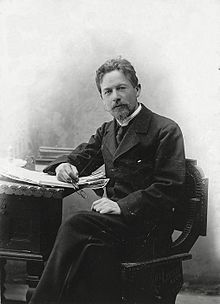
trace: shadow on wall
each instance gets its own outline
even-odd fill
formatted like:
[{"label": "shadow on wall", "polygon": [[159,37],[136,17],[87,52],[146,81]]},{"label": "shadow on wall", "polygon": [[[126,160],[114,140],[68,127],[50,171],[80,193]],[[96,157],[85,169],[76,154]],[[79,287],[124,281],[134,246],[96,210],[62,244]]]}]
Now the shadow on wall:
[{"label": "shadow on wall", "polygon": [[[110,119],[109,115],[105,112],[98,92],[95,83],[95,69],[100,65],[100,61],[94,60],[96,48],[94,44],[93,54],[87,55],[92,58],[85,60],[79,59],[78,62],[69,49],[69,45],[65,51],[68,53],[63,54],[62,64],[48,67],[42,67],[42,70],[37,71],[36,81],[29,87],[28,100],[29,140],[29,147],[30,153],[36,156],[39,146],[63,146],[74,147],[83,141],[87,140],[104,121]],[[106,54],[105,47],[103,48],[102,57]],[[106,55],[105,60],[110,56]]]}]

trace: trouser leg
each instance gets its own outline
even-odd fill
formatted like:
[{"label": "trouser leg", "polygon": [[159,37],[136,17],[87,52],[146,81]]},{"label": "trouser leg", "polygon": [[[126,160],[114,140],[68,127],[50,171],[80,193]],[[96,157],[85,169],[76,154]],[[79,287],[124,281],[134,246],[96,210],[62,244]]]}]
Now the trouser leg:
[{"label": "trouser leg", "polygon": [[121,286],[120,265],[119,260],[113,248],[100,244],[90,244],[85,249],[82,255],[84,261],[80,270],[77,275],[75,269],[75,263],[72,264],[65,284],[63,292],[60,298],[61,299],[60,303],[64,303],[99,304],[116,304],[121,303]]},{"label": "trouser leg", "polygon": [[[170,295],[166,296],[160,298],[156,298],[156,301],[152,303],[152,304],[156,303],[154,304],[175,304],[176,298],[177,295]],[[151,304],[150,302],[149,304]]]},{"label": "trouser leg", "polygon": [[[103,248],[110,248],[115,253],[111,255],[109,250],[108,254],[111,258],[110,264],[115,265],[119,262],[115,258],[115,256],[120,256],[120,252],[116,252],[119,248],[119,235],[125,235],[129,232],[127,226],[121,221],[119,216],[107,215],[100,215],[99,213],[83,211],[77,213],[61,226],[53,249],[39,283],[35,292],[30,302],[32,304],[53,304],[58,303],[60,296],[64,290],[70,267],[73,267],[74,271],[71,281],[77,285],[78,276],[86,260],[82,254],[88,244],[99,244],[103,245]],[[108,274],[115,267],[106,269],[104,274],[103,269],[103,265],[104,261],[99,263],[99,268],[93,267],[96,268],[97,276],[104,278],[105,277],[112,277],[114,273]],[[118,280],[117,272],[116,271],[115,276],[112,280]],[[103,280],[103,285],[105,285]],[[106,250],[105,253],[107,255]]]}]

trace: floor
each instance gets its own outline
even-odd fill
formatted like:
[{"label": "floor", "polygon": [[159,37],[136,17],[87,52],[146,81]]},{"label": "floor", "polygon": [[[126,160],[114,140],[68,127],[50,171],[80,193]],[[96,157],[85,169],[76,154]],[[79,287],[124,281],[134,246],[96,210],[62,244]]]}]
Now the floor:
[{"label": "floor", "polygon": [[[176,302],[176,304],[219,304],[220,302],[220,295],[218,296],[212,295],[214,296],[208,295],[203,295],[195,293],[183,292],[181,292],[178,296]],[[12,304],[10,303],[17,304],[23,304],[25,300],[25,293],[27,289],[27,285],[17,284],[9,285],[11,284],[6,284],[6,289],[7,291],[5,295],[8,300],[9,298],[14,301],[12,302],[7,300],[7,304]],[[14,302],[16,300],[18,302]]]},{"label": "floor", "polygon": [[183,292],[185,293],[180,293],[177,298],[176,303],[177,304],[219,304],[220,302],[220,296],[210,296],[206,295],[190,294]]}]

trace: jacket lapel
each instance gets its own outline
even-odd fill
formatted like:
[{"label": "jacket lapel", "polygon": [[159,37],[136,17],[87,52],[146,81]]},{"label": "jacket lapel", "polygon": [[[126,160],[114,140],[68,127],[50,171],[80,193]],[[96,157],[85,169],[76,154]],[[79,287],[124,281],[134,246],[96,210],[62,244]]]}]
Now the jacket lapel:
[{"label": "jacket lapel", "polygon": [[117,148],[115,135],[116,133],[116,127],[117,123],[116,120],[112,120],[109,124],[109,125],[107,129],[104,137],[103,144],[104,148],[108,149],[108,150],[112,156],[112,158]]},{"label": "jacket lapel", "polygon": [[133,122],[129,128],[120,144],[116,150],[114,156],[114,160],[115,160],[122,155],[128,151],[140,142],[141,136],[141,134],[146,134],[149,128],[150,121],[153,113],[142,104],[142,109],[140,113],[135,117]]},{"label": "jacket lapel", "polygon": [[115,135],[116,133],[116,129],[117,123],[115,119],[110,122],[107,129],[103,139],[103,149],[107,149],[108,151],[111,155],[113,159],[113,161],[128,151],[140,142],[141,138],[141,135],[143,135],[147,133],[152,115],[152,112],[148,109],[142,104],[142,108],[140,113],[135,117],[133,122],[129,128],[119,146],[117,148]]}]

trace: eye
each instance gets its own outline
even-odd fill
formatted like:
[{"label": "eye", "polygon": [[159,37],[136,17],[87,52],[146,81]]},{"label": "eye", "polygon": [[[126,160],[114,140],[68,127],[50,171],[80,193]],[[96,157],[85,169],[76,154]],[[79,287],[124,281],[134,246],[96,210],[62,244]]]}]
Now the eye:
[{"label": "eye", "polygon": [[104,96],[105,94],[106,96],[110,95],[111,91],[112,90],[105,90],[104,92]]},{"label": "eye", "polygon": [[126,87],[124,86],[120,86],[119,85],[118,90],[122,91],[126,89]]}]

